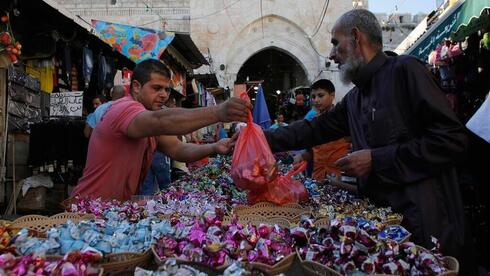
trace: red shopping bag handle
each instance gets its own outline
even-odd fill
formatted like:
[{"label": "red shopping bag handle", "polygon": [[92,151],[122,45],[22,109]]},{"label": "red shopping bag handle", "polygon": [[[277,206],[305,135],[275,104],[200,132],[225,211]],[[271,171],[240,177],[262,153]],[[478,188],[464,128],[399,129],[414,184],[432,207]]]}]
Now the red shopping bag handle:
[{"label": "red shopping bag handle", "polygon": [[293,167],[287,174],[288,177],[291,177],[305,170],[307,166],[307,162],[306,161],[302,161],[302,162],[295,164]]},{"label": "red shopping bag handle", "polygon": [[[248,116],[247,123],[247,127],[250,127],[253,122],[252,114],[250,110],[248,110]],[[240,98],[246,101],[250,102],[250,99],[247,93],[245,92],[244,92],[240,94]]]}]

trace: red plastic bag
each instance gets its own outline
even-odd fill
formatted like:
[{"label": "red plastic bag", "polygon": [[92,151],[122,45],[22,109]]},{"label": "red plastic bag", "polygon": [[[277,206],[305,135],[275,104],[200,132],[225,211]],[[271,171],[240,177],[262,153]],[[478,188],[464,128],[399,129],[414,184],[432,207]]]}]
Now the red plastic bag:
[{"label": "red plastic bag", "polygon": [[274,181],[267,183],[267,193],[264,195],[267,199],[267,201],[280,205],[291,203],[298,203],[307,200],[309,196],[308,192],[303,184],[298,180],[293,179],[292,177],[297,174],[305,170],[308,164],[304,161],[297,164],[285,175],[278,176]]},{"label": "red plastic bag", "polygon": [[308,199],[309,195],[303,184],[298,180],[294,180],[292,177],[306,169],[307,163],[304,162],[297,164],[285,175],[281,175],[266,184],[259,189],[254,189],[249,191],[248,196],[249,205],[264,201],[282,205],[290,203],[299,203]]},{"label": "red plastic bag", "polygon": [[[276,161],[272,153],[262,129],[259,125],[253,123],[251,114],[249,113],[247,125],[240,132],[234,149],[232,161],[231,176],[237,188],[255,191],[263,190],[266,184],[277,177]],[[242,98],[248,99],[246,93]]]}]

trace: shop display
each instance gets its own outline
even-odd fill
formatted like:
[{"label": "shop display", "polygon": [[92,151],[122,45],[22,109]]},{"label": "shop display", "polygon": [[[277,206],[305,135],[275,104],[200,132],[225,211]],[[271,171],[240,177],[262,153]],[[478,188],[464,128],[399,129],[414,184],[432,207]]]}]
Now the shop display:
[{"label": "shop display", "polygon": [[[25,229],[15,232],[9,232],[3,227],[2,251],[27,256],[42,254],[60,256],[75,250],[98,252],[105,256],[115,253],[144,253],[151,249],[160,267],[153,271],[144,266],[136,270],[136,275],[205,275],[210,272],[203,268],[214,269],[228,275],[252,275],[246,263],[261,270],[281,265],[281,271],[286,271],[289,265],[282,267],[281,263],[292,262],[295,253],[303,260],[315,262],[343,274],[360,273],[410,274],[440,274],[450,269],[436,247],[429,251],[409,242],[410,234],[406,229],[389,221],[401,221],[401,216],[392,212],[390,208],[378,208],[366,200],[358,198],[346,191],[326,185],[322,185],[299,174],[292,177],[308,191],[310,198],[303,212],[293,218],[282,218],[286,223],[279,225],[269,225],[258,221],[239,223],[239,216],[245,216],[247,193],[238,190],[230,177],[230,158],[218,157],[174,183],[166,190],[151,196],[137,196],[127,202],[105,201],[100,199],[74,198],[67,208],[72,212],[95,214],[96,219],[81,221],[77,223],[70,221],[47,230],[45,237],[36,236]],[[277,162],[278,173],[290,171],[294,165]]]},{"label": "shop display", "polygon": [[147,196],[141,197],[135,196],[133,201],[121,202],[116,200],[108,201],[97,199],[76,198],[69,204],[68,209],[72,212],[90,213],[102,218],[106,217],[107,212],[117,212],[121,218],[126,218],[131,221],[138,221],[143,218],[164,216],[166,217],[183,215],[190,216],[197,216],[201,215],[207,211],[212,211],[216,208],[229,211],[232,206],[246,203],[246,193],[238,190],[233,184],[233,182],[229,175],[230,167],[229,158],[223,157],[219,157],[214,159],[207,165],[197,169],[190,175],[184,176],[167,189],[149,197]]},{"label": "shop display", "polygon": [[154,271],[148,270],[138,267],[136,269],[134,275],[137,276],[176,276],[180,275],[195,276],[206,276],[209,275],[196,269],[188,265],[178,264],[175,259],[169,259],[164,264]]},{"label": "shop display", "polygon": [[[180,275],[195,276],[207,276],[208,274],[197,269],[189,265],[185,264],[178,264],[177,259],[169,259],[155,271],[143,269],[144,268],[137,267],[134,274],[136,276],[176,276]],[[253,273],[242,264],[237,262],[233,264],[226,268],[222,274],[224,276],[238,276],[259,275],[263,275],[265,274],[255,271]]]},{"label": "shop display", "polygon": [[61,258],[48,258],[40,256],[28,255],[20,257],[16,257],[10,253],[0,255],[0,275],[44,275],[77,276],[84,276],[97,275],[101,274],[100,268],[96,265],[101,259],[102,255],[88,251],[84,252],[76,251],[72,251]]},{"label": "shop display", "polygon": [[448,270],[442,256],[439,252],[439,246],[434,238],[436,246],[430,251],[417,246],[411,242],[398,243],[410,234],[401,226],[391,226],[381,232],[375,226],[362,229],[356,221],[351,219],[341,220],[333,219],[330,228],[316,227],[312,224],[306,223],[309,227],[305,229],[309,244],[298,248],[299,255],[302,260],[313,261],[324,265],[342,274],[351,274],[355,273],[374,274],[372,273],[395,275],[434,275],[442,273]]},{"label": "shop display", "polygon": [[348,191],[334,187],[330,185],[324,184],[319,185],[316,180],[308,179],[304,180],[304,184],[310,195],[310,200],[309,204],[315,211],[316,209],[315,215],[319,217],[339,218],[340,219],[345,217],[362,218],[372,221],[382,222],[395,221],[399,224],[402,220],[402,215],[393,212],[390,207],[377,207],[370,203],[368,199],[360,199]]},{"label": "shop display", "polygon": [[218,217],[208,217],[203,220],[196,221],[190,225],[184,225],[178,221],[175,222],[175,234],[164,236],[157,240],[155,247],[156,254],[162,259],[172,258],[201,263],[214,267],[226,266],[237,261],[243,260],[250,263],[257,262],[272,265],[280,261],[293,252],[294,239],[290,234],[289,229],[263,224],[256,226],[249,224],[244,225],[237,223],[236,219],[228,225],[222,225],[222,218]]},{"label": "shop display", "polygon": [[168,221],[151,222],[150,219],[143,219],[135,223],[122,219],[115,213],[109,213],[106,221],[102,220],[87,221],[83,221],[76,223],[69,221],[65,224],[49,229],[46,234],[46,238],[31,237],[26,229],[20,230],[15,239],[14,244],[16,249],[21,255],[36,254],[56,255],[57,256],[68,253],[73,250],[87,250],[96,251],[104,254],[133,252],[135,253],[147,251],[152,243],[153,240],[163,235],[172,234],[174,230]]}]

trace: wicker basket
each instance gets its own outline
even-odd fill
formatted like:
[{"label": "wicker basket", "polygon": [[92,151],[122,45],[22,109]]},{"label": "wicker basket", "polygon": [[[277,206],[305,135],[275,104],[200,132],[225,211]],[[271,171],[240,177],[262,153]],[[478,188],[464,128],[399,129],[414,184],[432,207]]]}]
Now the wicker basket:
[{"label": "wicker basket", "polygon": [[340,276],[341,274],[331,269],[326,266],[316,262],[308,261],[300,261],[301,266],[305,275],[314,276]]},{"label": "wicker basket", "polygon": [[314,223],[316,227],[323,228],[327,228],[327,230],[330,226],[330,219],[327,217],[323,217],[318,219]]},{"label": "wicker basket", "polygon": [[[212,267],[208,265],[197,262],[196,262],[185,260],[175,258],[177,264],[185,264],[190,266],[196,269],[209,275],[218,275],[225,270],[228,266],[228,264],[223,265],[218,267]],[[157,254],[155,245],[151,245],[151,251],[153,255],[154,260],[157,265],[162,265],[165,263],[165,259],[163,259]]]},{"label": "wicker basket", "polygon": [[95,219],[94,215],[89,214],[69,213],[65,212],[48,217],[39,215],[29,215],[21,217],[13,221],[10,226],[13,228],[26,228],[40,232],[44,232],[55,226],[66,223],[69,219],[74,222],[78,222],[84,220],[88,220]]},{"label": "wicker basket", "polygon": [[[284,228],[289,228],[292,224],[286,219],[278,217],[267,218],[259,215],[250,215],[252,214],[248,215],[238,216],[238,223],[242,224],[246,224],[250,223],[253,225],[267,224],[272,225],[277,225]],[[231,217],[224,217],[223,222],[224,225],[231,223]]]},{"label": "wicker basket", "polygon": [[[56,256],[48,255],[50,256],[46,256],[46,259],[51,261],[55,261],[63,259],[63,256]],[[99,276],[105,275],[104,274],[104,270],[101,266],[98,273],[96,274]]]},{"label": "wicker basket", "polygon": [[277,263],[272,266],[266,264],[255,262],[250,263],[250,265],[253,269],[257,269],[258,270],[263,271],[269,275],[275,275],[287,272],[291,266],[293,264],[297,254],[295,253],[291,253],[291,254],[287,256]]},{"label": "wicker basket", "polygon": [[[443,260],[446,265],[447,271],[440,274],[438,275],[441,276],[457,276],[459,273],[459,262],[453,257],[449,256],[445,256],[444,258],[443,256]],[[418,246],[417,244],[417,249],[420,250],[425,251],[429,251],[429,250],[421,246]]]},{"label": "wicker basket", "polygon": [[459,263],[456,258],[449,256],[447,256],[443,259],[447,266],[448,270],[448,271],[445,272],[440,274],[440,276],[457,276],[459,273]]},{"label": "wicker basket", "polygon": [[341,274],[323,264],[317,262],[311,261],[303,260],[298,250],[298,248],[296,248],[296,254],[300,262],[300,265],[305,275],[318,276],[323,276],[327,275],[328,276],[341,276]]},{"label": "wicker basket", "polygon": [[266,202],[261,202],[251,206],[241,205],[234,208],[234,213],[238,215],[239,217],[245,215],[259,215],[268,218],[282,218],[286,219],[291,222],[297,223],[302,214],[311,214],[311,209],[303,207],[298,204],[287,204],[280,206],[272,203]]},{"label": "wicker basket", "polygon": [[[320,263],[312,261],[307,261],[302,259],[300,254],[298,250],[295,251],[300,261],[301,266],[303,270],[306,275],[317,276],[343,276],[340,273]],[[447,271],[437,275],[440,276],[457,276],[459,272],[459,263],[454,257],[446,256],[443,259],[446,265]],[[428,251],[428,250],[420,246],[416,246],[420,250]],[[384,274],[375,274],[381,276],[389,276]]]},{"label": "wicker basket", "polygon": [[152,250],[148,250],[142,253],[117,253],[109,254],[103,258],[102,264],[100,264],[103,269],[105,274],[112,274],[121,272],[126,271],[134,271],[137,266],[145,268],[151,263],[152,257]]},{"label": "wicker basket", "polygon": [[403,220],[403,215],[402,217],[401,214],[399,219],[391,219],[383,221],[382,223],[387,226],[396,225],[401,225],[401,224]]}]

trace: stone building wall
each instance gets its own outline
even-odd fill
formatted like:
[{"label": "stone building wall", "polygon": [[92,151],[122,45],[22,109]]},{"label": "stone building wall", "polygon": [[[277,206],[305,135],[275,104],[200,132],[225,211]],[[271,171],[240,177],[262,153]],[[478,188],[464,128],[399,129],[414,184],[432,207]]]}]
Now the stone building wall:
[{"label": "stone building wall", "polygon": [[[325,67],[331,47],[330,40],[330,31],[339,15],[352,8],[352,2],[343,0],[330,0],[330,2],[319,30],[315,35],[316,27],[322,16],[324,0],[261,0],[240,1],[232,0],[191,0],[191,36],[197,45],[203,53],[210,53],[212,67],[217,74],[220,85],[232,87],[238,72],[247,59],[264,49],[273,48],[288,54],[300,64],[307,76],[306,85],[322,77],[328,77],[338,80],[336,66]],[[336,85],[340,95],[347,90],[339,81]]]},{"label": "stone building wall", "polygon": [[412,15],[408,13],[401,14],[397,14],[375,13],[376,16],[382,27],[383,33],[383,39],[384,49],[393,51],[413,30],[427,15],[421,13]]},{"label": "stone building wall", "polygon": [[57,0],[59,4],[63,5],[66,9],[88,21],[95,19],[111,22],[158,29],[164,29],[171,31],[190,33],[190,0],[82,0]]}]

